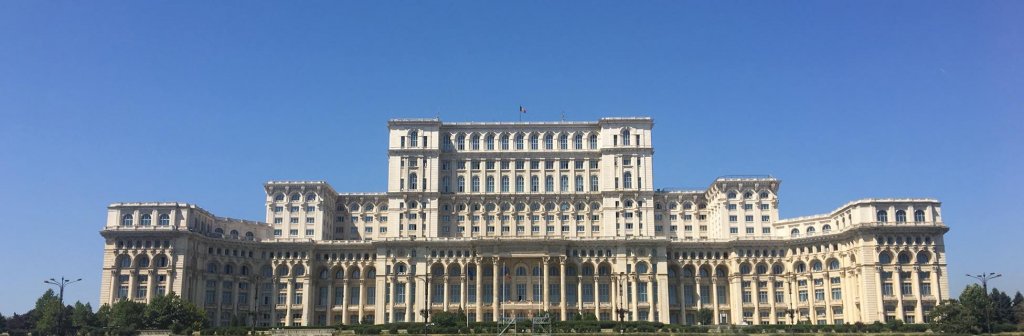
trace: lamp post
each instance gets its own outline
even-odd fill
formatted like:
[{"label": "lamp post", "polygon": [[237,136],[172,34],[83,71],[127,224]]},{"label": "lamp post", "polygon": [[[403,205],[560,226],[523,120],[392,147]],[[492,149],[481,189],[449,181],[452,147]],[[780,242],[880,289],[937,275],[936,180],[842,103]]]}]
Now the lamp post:
[{"label": "lamp post", "polygon": [[[984,293],[987,297],[989,294],[987,287],[987,282],[990,280],[1001,277],[1003,275],[991,272],[989,273],[983,273],[976,275],[967,274],[967,276],[978,280],[982,282]],[[986,307],[986,323],[988,332],[992,333],[990,313],[991,314],[992,307]]]},{"label": "lamp post", "polygon": [[47,284],[53,285],[59,288],[59,298],[60,306],[58,312],[57,335],[63,335],[63,329],[62,331],[63,321],[63,315],[64,307],[63,298],[65,287],[70,284],[81,281],[81,278],[74,280],[62,278],[59,281],[52,278],[43,282]]},{"label": "lamp post", "polygon": [[[629,311],[621,306],[625,304],[623,297],[623,289],[622,282],[625,277],[624,273],[620,272],[616,278],[618,295],[619,296],[618,301],[619,307],[615,309],[615,312],[619,318],[620,326],[622,328],[621,322],[624,322],[624,315]],[[621,328],[619,333],[623,333],[625,331]]]},{"label": "lamp post", "polygon": [[253,282],[254,290],[253,305],[252,316],[252,320],[251,335],[256,336],[256,326],[257,324],[259,304],[258,305],[259,298],[260,276],[256,275]]}]

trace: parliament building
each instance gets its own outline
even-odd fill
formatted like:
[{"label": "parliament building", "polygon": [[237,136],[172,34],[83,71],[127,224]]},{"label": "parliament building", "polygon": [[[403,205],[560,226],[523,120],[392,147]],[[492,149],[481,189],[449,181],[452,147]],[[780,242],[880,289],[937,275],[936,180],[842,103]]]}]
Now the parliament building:
[{"label": "parliament building", "polygon": [[364,323],[423,322],[423,312],[464,311],[473,322],[548,316],[560,321],[590,315],[600,320],[652,321],[696,325],[710,310],[713,324],[834,324],[898,320],[908,323],[926,323],[929,310],[950,297],[943,235],[948,231],[937,199],[877,198],[851,201],[823,214],[779,219],[779,179],[769,176],[726,176],[715,179],[703,190],[656,189],[653,168],[652,118],[630,117],[583,122],[443,122],[437,119],[395,119],[388,122],[388,179],[386,192],[364,193],[339,192],[325,181],[272,181],[265,183],[265,220],[243,220],[221,217],[194,204],[174,202],[127,202],[110,204],[103,231],[104,249],[101,302],[142,301],[173,292],[203,308],[214,325],[227,325],[233,321],[262,326],[311,326]]}]

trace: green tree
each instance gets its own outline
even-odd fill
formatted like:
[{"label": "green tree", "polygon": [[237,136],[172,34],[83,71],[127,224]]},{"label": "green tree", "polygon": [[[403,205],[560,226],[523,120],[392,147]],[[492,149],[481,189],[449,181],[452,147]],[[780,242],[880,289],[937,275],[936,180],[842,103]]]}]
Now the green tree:
[{"label": "green tree", "polygon": [[443,327],[453,327],[458,325],[459,320],[459,316],[457,313],[449,312],[439,312],[431,314],[431,322],[438,326]]},{"label": "green tree", "polygon": [[597,316],[592,312],[586,312],[588,313],[581,314],[581,320],[586,321],[595,321],[597,320]]},{"label": "green tree", "polygon": [[982,332],[988,332],[989,319],[992,315],[992,301],[981,286],[976,284],[972,284],[967,286],[960,295],[959,300],[963,308],[963,313],[968,315],[976,323],[975,327],[979,328]]},{"label": "green tree", "polygon": [[205,315],[202,311],[193,304],[184,300],[172,292],[167,295],[158,296],[152,299],[150,303],[146,305],[143,314],[145,321],[144,328],[155,329],[163,329],[180,330],[188,327],[209,325]]},{"label": "green tree", "polygon": [[991,292],[990,297],[992,304],[992,314],[991,316],[993,324],[1013,324],[1015,319],[1012,300],[1006,293],[994,288]]},{"label": "green tree", "polygon": [[964,312],[964,308],[959,301],[953,300],[948,300],[937,306],[933,309],[929,315],[932,321],[931,326],[932,331],[951,334],[974,334],[980,331],[977,327],[978,321],[976,321],[969,315]]},{"label": "green tree", "polygon": [[67,315],[61,315],[66,309],[62,306],[58,297],[52,289],[48,289],[41,297],[37,299],[34,311],[35,311],[36,322],[34,330],[36,334],[47,335],[53,335],[58,334],[60,330],[66,330],[69,325]]},{"label": "green tree", "polygon": [[0,315],[0,332],[5,332],[7,331],[6,324],[6,318],[1,312]]},{"label": "green tree", "polygon": [[128,300],[122,300],[110,306],[109,310],[106,314],[106,328],[108,332],[116,334],[129,334],[146,327],[145,313],[147,304]]},{"label": "green tree", "polygon": [[76,302],[70,315],[70,322],[77,335],[100,335],[102,332],[102,328],[97,317],[89,303],[82,304],[81,302]]},{"label": "green tree", "polygon": [[708,308],[702,308],[697,310],[695,318],[697,323],[701,325],[711,325],[714,321],[713,310]]},{"label": "green tree", "polygon": [[1012,301],[1013,310],[1014,314],[1014,323],[1017,324],[1024,325],[1024,294],[1023,296],[1019,290],[1015,295]]}]

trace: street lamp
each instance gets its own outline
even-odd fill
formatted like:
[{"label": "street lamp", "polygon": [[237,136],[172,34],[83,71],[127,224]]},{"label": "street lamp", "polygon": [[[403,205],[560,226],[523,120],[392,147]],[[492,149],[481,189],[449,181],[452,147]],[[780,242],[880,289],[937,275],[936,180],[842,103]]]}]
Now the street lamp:
[{"label": "street lamp", "polygon": [[256,326],[257,324],[259,304],[258,305],[259,297],[259,290],[261,277],[257,274],[254,278],[254,294],[253,301],[252,320],[251,335],[256,336]]},{"label": "street lamp", "polygon": [[[978,280],[982,282],[984,293],[987,297],[989,294],[987,287],[987,282],[990,280],[1001,277],[1003,275],[992,272],[988,273],[984,273],[976,275],[967,274],[967,276]],[[991,307],[987,307],[986,312],[986,323],[989,334],[992,332],[990,315],[992,310]]]},{"label": "street lamp", "polygon": [[81,278],[74,280],[62,278],[59,281],[52,278],[43,282],[47,284],[53,285],[59,288],[59,296],[60,306],[58,312],[57,335],[63,335],[62,331],[63,319],[64,305],[63,300],[64,290],[66,286],[72,283],[78,282],[82,280]]}]

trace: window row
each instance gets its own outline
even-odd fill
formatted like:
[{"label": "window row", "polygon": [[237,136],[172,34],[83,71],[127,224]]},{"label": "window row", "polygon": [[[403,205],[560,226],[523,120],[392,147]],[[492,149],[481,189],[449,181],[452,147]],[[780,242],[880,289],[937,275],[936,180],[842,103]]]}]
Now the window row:
[{"label": "window row", "polygon": [[[290,201],[302,201],[302,194],[295,192],[297,193],[292,193],[289,197]],[[284,193],[277,193],[274,197],[274,201],[285,201],[286,197]],[[315,201],[317,197],[315,193],[308,193],[305,197],[305,201]]]},{"label": "window row", "polygon": [[[493,134],[474,134],[468,135],[460,133],[455,135],[448,134],[442,135],[442,150],[446,151],[483,150],[491,151],[496,150],[541,150],[555,150],[557,145],[557,150],[582,150],[586,148],[592,150],[598,149],[598,137],[595,133],[586,136],[580,132],[571,136],[565,133],[556,136],[550,133],[543,136],[535,133],[529,135],[518,133],[514,135],[506,134],[497,135]],[[411,139],[415,133],[410,133]],[[543,146],[540,145],[543,140]]]},{"label": "window row", "polygon": [[[881,223],[885,223],[889,221],[888,211],[882,210],[876,211],[876,221]],[[897,210],[895,213],[895,222],[900,223],[907,222],[907,216],[906,211],[902,210]],[[925,212],[922,210],[914,210],[914,222],[925,222]]]},{"label": "window row", "polygon": [[[124,214],[121,219],[121,226],[134,226],[134,216],[131,214]],[[148,226],[153,225],[152,220],[152,216],[149,214],[143,214],[140,216],[139,225],[142,226]],[[158,225],[162,226],[166,226],[170,224],[169,214],[158,214]]]}]

